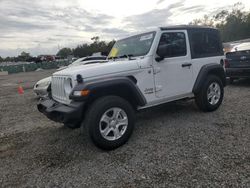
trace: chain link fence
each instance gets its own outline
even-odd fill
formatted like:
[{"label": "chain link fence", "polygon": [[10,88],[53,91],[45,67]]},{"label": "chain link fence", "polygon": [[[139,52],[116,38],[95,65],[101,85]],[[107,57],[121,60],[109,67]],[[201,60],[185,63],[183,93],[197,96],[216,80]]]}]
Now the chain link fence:
[{"label": "chain link fence", "polygon": [[1,66],[0,64],[0,72],[2,71],[6,71],[10,74],[12,74],[22,72],[27,72],[36,71],[38,69],[54,69],[58,68],[62,66],[66,66],[70,64],[70,62],[68,61],[55,61],[53,62],[49,62],[35,63],[25,64],[13,65]]}]

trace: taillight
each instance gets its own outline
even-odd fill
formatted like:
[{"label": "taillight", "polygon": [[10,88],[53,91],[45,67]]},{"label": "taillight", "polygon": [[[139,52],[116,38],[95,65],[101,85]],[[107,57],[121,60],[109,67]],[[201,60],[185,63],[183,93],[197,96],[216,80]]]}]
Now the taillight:
[{"label": "taillight", "polygon": [[229,60],[228,59],[224,59],[224,68],[229,68],[230,64],[229,65]]}]

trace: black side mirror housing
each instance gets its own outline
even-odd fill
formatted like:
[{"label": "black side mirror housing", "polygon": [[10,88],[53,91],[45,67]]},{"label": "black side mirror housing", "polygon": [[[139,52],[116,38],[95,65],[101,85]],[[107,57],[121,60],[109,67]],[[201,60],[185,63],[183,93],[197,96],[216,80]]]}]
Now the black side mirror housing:
[{"label": "black side mirror housing", "polygon": [[159,56],[154,59],[158,62],[159,62],[165,59],[163,58],[165,57],[161,57]]},{"label": "black side mirror housing", "polygon": [[165,57],[166,52],[167,50],[167,46],[165,45],[160,45],[157,50],[157,55],[159,56],[154,59],[158,62],[162,61]]}]

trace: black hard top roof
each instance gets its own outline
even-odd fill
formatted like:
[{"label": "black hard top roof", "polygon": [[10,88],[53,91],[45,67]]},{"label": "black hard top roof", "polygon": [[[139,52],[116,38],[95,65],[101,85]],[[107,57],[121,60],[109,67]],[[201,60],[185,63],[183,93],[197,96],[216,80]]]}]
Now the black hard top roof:
[{"label": "black hard top roof", "polygon": [[172,26],[160,27],[161,30],[194,30],[198,29],[196,30],[201,29],[216,30],[218,29],[210,27],[205,26],[191,25],[174,25],[176,26]]}]

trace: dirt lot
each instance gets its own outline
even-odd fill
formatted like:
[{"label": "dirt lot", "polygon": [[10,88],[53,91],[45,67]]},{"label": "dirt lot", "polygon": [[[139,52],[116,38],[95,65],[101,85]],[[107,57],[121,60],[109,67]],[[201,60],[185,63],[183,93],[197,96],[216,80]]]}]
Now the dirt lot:
[{"label": "dirt lot", "polygon": [[[19,74],[0,77],[0,187],[122,187],[245,187],[250,187],[250,84],[250,80],[243,80],[229,86],[225,90],[225,101],[218,111],[211,113],[203,113],[198,110],[193,101],[177,102],[165,105],[138,113],[135,131],[128,143],[115,151],[107,152],[102,151],[93,146],[79,129],[71,130],[49,120],[36,110],[36,99],[32,91],[33,84],[38,80],[51,74],[52,70],[25,74]],[[24,95],[19,95],[16,88],[19,82],[24,88]]]}]

